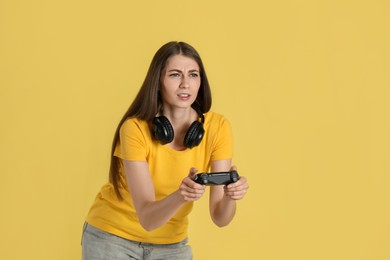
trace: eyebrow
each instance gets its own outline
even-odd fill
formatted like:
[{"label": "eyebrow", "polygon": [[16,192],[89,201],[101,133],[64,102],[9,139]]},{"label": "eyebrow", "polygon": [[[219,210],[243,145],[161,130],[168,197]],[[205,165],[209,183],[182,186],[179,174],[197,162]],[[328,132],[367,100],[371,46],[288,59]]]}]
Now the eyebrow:
[{"label": "eyebrow", "polygon": [[[182,71],[178,69],[170,69],[172,70],[168,70],[168,72],[178,72],[182,73]],[[195,69],[189,70],[190,73],[194,72],[198,72],[199,74],[199,70]]]}]

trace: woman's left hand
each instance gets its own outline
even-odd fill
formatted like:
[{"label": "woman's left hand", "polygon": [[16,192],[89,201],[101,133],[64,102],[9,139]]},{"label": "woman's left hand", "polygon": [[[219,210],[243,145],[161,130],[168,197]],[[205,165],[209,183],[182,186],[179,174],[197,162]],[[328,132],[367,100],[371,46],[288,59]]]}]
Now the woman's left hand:
[{"label": "woman's left hand", "polygon": [[[245,176],[240,176],[238,181],[234,183],[229,184],[224,187],[224,192],[226,197],[227,196],[234,200],[240,200],[244,197],[247,192],[248,188],[249,190],[249,185]],[[236,171],[236,167],[233,166],[231,169]]]}]

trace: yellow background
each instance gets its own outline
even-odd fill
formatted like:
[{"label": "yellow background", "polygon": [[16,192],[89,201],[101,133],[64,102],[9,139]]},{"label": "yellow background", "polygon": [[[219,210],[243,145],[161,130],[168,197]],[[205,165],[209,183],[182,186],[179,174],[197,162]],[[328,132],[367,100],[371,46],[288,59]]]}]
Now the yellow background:
[{"label": "yellow background", "polygon": [[107,180],[110,146],[116,125],[139,89],[153,54],[164,43],[171,40],[184,40],[197,48],[203,58],[212,87],[214,100],[213,110],[225,114],[233,125],[235,141],[235,162],[241,174],[248,177],[252,187],[246,198],[239,202],[236,218],[229,227],[221,229],[213,226],[207,212],[207,198],[198,202],[191,217],[190,240],[196,259],[335,260],[390,260],[390,2],[386,0],[345,0],[205,1],[168,0],[164,1],[112,1],[92,0],[45,1],[1,0],[0,5],[0,205],[0,259],[21,259],[58,260],[81,259],[80,237],[83,221],[96,193]]}]

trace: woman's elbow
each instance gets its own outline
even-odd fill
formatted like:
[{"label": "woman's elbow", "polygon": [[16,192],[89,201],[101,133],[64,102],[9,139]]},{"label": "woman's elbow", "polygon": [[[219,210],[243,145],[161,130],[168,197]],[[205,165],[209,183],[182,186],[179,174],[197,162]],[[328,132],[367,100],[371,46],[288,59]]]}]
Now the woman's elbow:
[{"label": "woman's elbow", "polygon": [[212,218],[213,222],[217,227],[222,228],[228,226],[230,224],[231,220],[221,220],[214,218]]},{"label": "woman's elbow", "polygon": [[138,219],[140,220],[140,224],[144,230],[147,230],[145,231],[150,232],[158,228],[158,226],[150,222],[150,221]]}]

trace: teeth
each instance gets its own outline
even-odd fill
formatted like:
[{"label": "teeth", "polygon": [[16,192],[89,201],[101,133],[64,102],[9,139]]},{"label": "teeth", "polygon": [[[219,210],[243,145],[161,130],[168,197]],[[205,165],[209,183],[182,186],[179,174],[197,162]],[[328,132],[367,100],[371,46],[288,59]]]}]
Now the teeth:
[{"label": "teeth", "polygon": [[188,94],[180,93],[182,94],[177,94],[181,97],[188,97],[190,95]]}]

